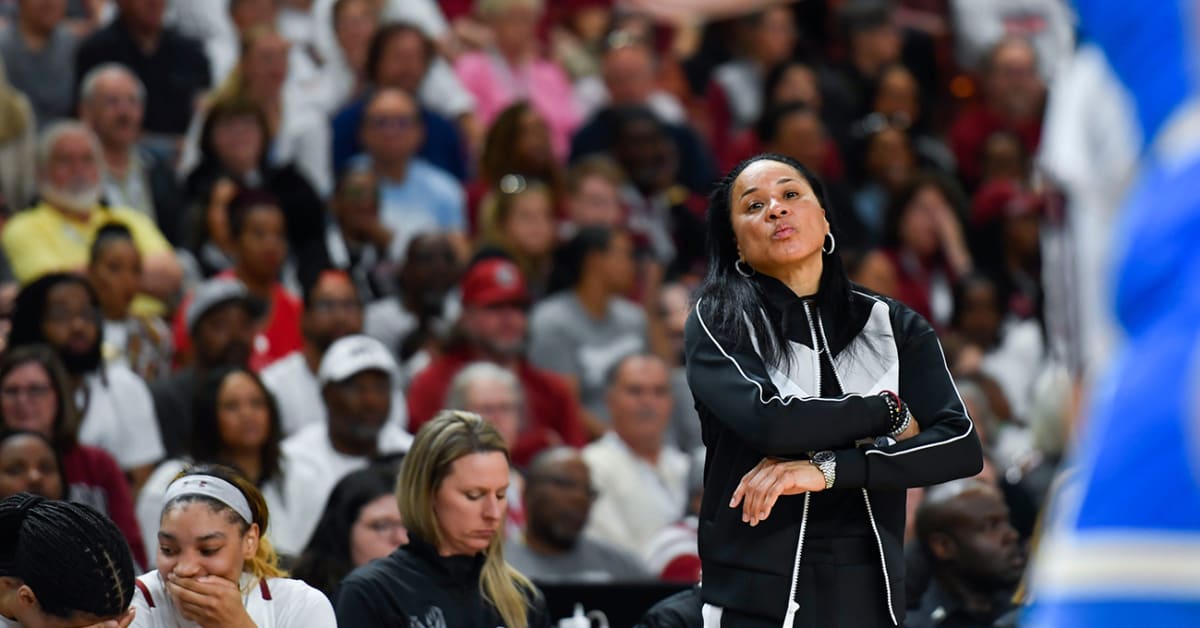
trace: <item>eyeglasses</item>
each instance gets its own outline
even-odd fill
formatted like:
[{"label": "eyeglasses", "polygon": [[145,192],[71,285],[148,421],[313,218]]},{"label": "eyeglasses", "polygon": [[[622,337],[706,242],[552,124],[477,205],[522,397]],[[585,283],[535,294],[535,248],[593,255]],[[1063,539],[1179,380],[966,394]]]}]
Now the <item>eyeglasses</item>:
[{"label": "eyeglasses", "polygon": [[366,527],[377,534],[384,535],[390,534],[405,529],[403,522],[399,519],[380,519],[365,523]]},{"label": "eyeglasses", "polygon": [[52,391],[51,387],[46,384],[34,384],[26,387],[15,386],[0,388],[0,397],[7,401],[16,401],[23,397],[34,401],[41,400],[47,397]]}]

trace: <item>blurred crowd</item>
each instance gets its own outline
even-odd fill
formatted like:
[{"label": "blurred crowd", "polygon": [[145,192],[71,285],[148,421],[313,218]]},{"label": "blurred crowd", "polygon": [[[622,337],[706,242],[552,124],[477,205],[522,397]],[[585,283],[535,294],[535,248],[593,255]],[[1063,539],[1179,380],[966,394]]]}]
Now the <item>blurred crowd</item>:
[{"label": "blurred crowd", "polygon": [[1046,228],[1059,218],[1033,167],[1049,83],[1074,46],[1072,16],[1060,0],[703,0],[0,0],[0,207],[3,211],[0,306],[5,332],[0,368],[0,497],[22,490],[92,504],[118,523],[142,567],[153,568],[163,491],[187,463],[216,462],[235,467],[261,488],[272,515],[269,536],[297,575],[332,596],[343,575],[407,542],[393,492],[396,465],[418,429],[444,407],[474,411],[498,427],[515,461],[508,496],[506,557],[536,582],[698,581],[697,520],[704,446],[682,366],[682,335],[694,288],[705,273],[704,197],[716,179],[742,159],[767,150],[795,158],[823,178],[837,246],[855,283],[908,304],[932,323],[988,455],[982,477],[910,494],[910,625],[989,626],[1005,620],[1040,509],[1067,440],[1072,386],[1045,325],[1041,254]]}]

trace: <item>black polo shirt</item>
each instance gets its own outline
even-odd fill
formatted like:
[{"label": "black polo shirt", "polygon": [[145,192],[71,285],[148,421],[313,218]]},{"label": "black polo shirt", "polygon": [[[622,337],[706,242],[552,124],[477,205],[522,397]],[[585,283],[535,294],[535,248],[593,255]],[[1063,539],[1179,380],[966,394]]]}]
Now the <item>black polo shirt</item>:
[{"label": "black polo shirt", "polygon": [[76,59],[76,101],[82,79],[91,69],[104,63],[115,62],[126,66],[139,77],[147,90],[143,126],[146,131],[157,134],[180,135],[185,133],[190,122],[196,97],[209,88],[212,82],[208,60],[200,43],[168,27],[162,31],[157,48],[149,54],[142,51],[119,17],[107,26],[95,32],[80,45]]}]

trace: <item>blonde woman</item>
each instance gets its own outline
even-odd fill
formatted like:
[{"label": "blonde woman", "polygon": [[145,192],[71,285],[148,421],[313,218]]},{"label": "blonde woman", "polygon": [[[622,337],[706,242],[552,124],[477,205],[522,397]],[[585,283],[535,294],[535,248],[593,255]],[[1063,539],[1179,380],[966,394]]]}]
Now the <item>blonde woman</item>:
[{"label": "blonde woman", "polygon": [[230,468],[215,465],[187,468],[167,487],[158,535],[157,569],[137,578],[134,599],[136,617],[132,628],[164,628],[187,627],[216,628],[328,628],[336,625],[332,608],[324,594],[301,581],[290,579],[277,566],[278,559],[266,535],[270,515],[263,497],[255,486]]},{"label": "blonde woman", "polygon": [[533,584],[503,560],[501,530],[505,517],[509,479],[509,458],[507,448],[497,430],[478,415],[460,411],[443,411],[421,428],[402,464],[397,489],[400,514],[408,529],[410,543],[386,557],[353,571],[341,584],[337,604],[339,626],[453,626],[457,628],[530,628],[550,626],[543,598]]}]

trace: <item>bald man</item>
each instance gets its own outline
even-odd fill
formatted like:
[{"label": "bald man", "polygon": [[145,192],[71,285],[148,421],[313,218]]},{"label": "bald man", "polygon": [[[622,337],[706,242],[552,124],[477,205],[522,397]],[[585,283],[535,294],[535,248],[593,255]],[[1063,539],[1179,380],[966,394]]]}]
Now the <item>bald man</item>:
[{"label": "bald man", "polygon": [[1009,511],[998,489],[990,483],[973,478],[961,480],[930,488],[918,511],[916,520],[918,539],[932,564],[933,580],[918,609],[909,615],[907,625],[911,628],[991,628],[1006,620],[1013,607],[1011,598],[1025,568],[1025,553],[1019,543],[1018,534],[1009,522]]}]

